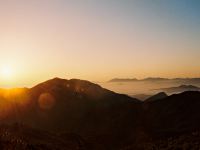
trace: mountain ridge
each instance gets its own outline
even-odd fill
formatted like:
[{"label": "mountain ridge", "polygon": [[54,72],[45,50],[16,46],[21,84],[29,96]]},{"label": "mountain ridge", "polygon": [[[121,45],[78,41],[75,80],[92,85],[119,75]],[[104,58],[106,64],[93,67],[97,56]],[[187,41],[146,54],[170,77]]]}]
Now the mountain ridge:
[{"label": "mountain ridge", "polygon": [[[1,102],[0,117],[1,123],[13,124],[17,122],[29,125],[34,129],[46,130],[56,133],[63,133],[63,138],[65,134],[71,133],[84,138],[83,140],[93,144],[93,149],[98,149],[102,150],[107,149],[119,150],[132,145],[137,150],[137,148],[148,143],[155,144],[159,138],[164,140],[162,142],[167,143],[166,138],[173,137],[175,141],[177,140],[176,136],[188,136],[194,132],[200,131],[200,113],[199,109],[200,105],[200,92],[196,91],[196,92],[191,91],[160,98],[157,100],[143,102],[125,95],[116,93],[106,89],[102,88],[98,85],[88,81],[76,79],[67,80],[58,78],[55,78],[41,83],[23,92],[16,95],[6,95],[8,98],[1,99],[1,92],[0,95]],[[79,142],[82,138],[76,138]],[[76,146],[78,142],[74,142]],[[4,112],[6,115],[3,117]]]},{"label": "mountain ridge", "polygon": [[173,93],[171,94],[175,93],[179,93],[187,91],[200,91],[200,88],[198,86],[190,85],[186,85],[185,84],[175,87],[171,87],[165,88],[155,89],[157,90],[169,93]]},{"label": "mountain ridge", "polygon": [[139,81],[137,82],[144,81],[183,81],[187,82],[185,81],[190,82],[200,82],[200,78],[169,78],[153,77],[148,77],[143,79],[131,78],[114,78],[108,81],[109,82],[130,82]]}]

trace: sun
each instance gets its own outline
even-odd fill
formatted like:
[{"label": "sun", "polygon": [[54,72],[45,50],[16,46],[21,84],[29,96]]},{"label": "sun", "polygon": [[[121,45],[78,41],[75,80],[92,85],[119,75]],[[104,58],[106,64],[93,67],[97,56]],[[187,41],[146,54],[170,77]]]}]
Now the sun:
[{"label": "sun", "polygon": [[11,66],[10,66],[4,65],[6,66],[2,66],[1,71],[1,77],[5,79],[11,79],[13,76],[13,70]]}]

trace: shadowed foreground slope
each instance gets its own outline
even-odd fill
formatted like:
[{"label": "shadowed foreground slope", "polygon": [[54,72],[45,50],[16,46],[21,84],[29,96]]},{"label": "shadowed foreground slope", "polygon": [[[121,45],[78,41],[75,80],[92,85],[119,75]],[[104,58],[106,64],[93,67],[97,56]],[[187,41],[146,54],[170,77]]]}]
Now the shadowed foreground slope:
[{"label": "shadowed foreground slope", "polygon": [[0,149],[3,150],[53,150],[57,149],[62,150],[85,150],[89,148],[86,142],[79,136],[75,134],[67,134],[63,135],[61,134],[57,134],[41,130],[30,128],[29,126],[17,124],[12,124],[14,125],[1,125],[0,128]]},{"label": "shadowed foreground slope", "polygon": [[147,101],[142,104],[143,110],[142,114],[144,120],[143,128],[144,134],[137,137],[139,140],[123,149],[130,150],[140,149],[149,150],[153,149],[157,150],[164,149],[162,150],[175,149],[186,150],[184,149],[192,150],[196,150],[200,149],[200,108],[200,92],[189,92],[185,92],[180,94],[173,95],[165,98],[152,101]]}]

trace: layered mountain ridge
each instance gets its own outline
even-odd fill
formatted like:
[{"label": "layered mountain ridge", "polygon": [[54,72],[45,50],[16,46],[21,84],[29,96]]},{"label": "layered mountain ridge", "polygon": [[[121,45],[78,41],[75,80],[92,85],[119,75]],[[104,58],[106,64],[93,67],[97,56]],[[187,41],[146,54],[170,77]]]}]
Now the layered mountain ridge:
[{"label": "layered mountain ridge", "polygon": [[44,130],[56,133],[61,133],[65,134],[72,133],[80,136],[89,143],[91,149],[122,149],[128,146],[139,149],[142,144],[149,143],[155,144],[161,138],[187,135],[200,130],[199,125],[200,127],[200,92],[191,91],[169,96],[168,96],[161,92],[158,96],[159,98],[143,102],[125,95],[110,91],[88,81],[74,79],[68,80],[56,78],[39,84],[32,88],[26,89],[0,90],[0,115],[0,119],[1,123],[12,124],[14,123],[25,124],[33,128]]}]

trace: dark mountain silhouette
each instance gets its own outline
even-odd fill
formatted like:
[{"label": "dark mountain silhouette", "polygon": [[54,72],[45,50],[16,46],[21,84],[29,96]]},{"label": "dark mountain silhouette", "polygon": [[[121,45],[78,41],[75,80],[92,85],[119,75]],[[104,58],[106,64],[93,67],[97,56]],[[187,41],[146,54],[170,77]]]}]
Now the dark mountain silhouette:
[{"label": "dark mountain silhouette", "polygon": [[131,97],[138,99],[142,101],[146,100],[147,99],[153,95],[143,94],[137,94],[135,95],[131,95]]},{"label": "dark mountain silhouette", "polygon": [[131,149],[137,150],[146,149],[182,149],[186,142],[186,147],[200,149],[200,140],[200,92],[195,92],[191,91],[166,97],[164,93],[158,94],[159,99],[142,102],[138,100],[122,94],[118,94],[103,88],[98,85],[87,81],[75,79],[69,80],[54,78],[29,89],[24,89],[0,90],[0,122],[8,125],[4,126],[0,126],[1,135],[7,135],[0,137],[0,148],[5,149],[17,149],[14,145],[27,149],[69,149],[73,150],[82,149],[108,150]]},{"label": "dark mountain silhouette", "polygon": [[[140,106],[141,101],[122,94],[118,94],[103,88],[96,84],[87,81],[75,79],[67,80],[56,78],[39,84],[32,88],[25,91],[21,96],[22,99],[18,99],[18,94],[11,97],[12,101],[10,103],[10,97],[4,99],[5,103],[1,108],[6,108],[5,114],[2,109],[2,117],[0,117],[1,122],[12,124],[16,122],[24,123],[29,125],[33,128],[37,128],[54,132],[75,133],[87,139],[91,139],[96,143],[102,147],[108,146],[108,142],[113,147],[117,146],[131,138],[120,139],[122,136],[131,137],[138,123],[136,118],[139,116]],[[117,145],[114,142],[119,141]]]},{"label": "dark mountain silhouette", "polygon": [[187,91],[200,91],[200,88],[196,86],[190,85],[181,85],[177,87],[174,87],[165,88],[157,89],[168,93],[179,93]]},{"label": "dark mountain silhouette", "polygon": [[199,143],[200,135],[200,109],[199,111],[200,103],[200,92],[190,91],[179,94],[173,95],[159,100],[151,101],[144,102],[142,105],[143,109],[142,114],[142,119],[143,125],[142,134],[137,135],[137,140],[130,145],[123,149],[127,149],[129,150],[134,149],[138,150],[143,149],[147,150],[154,149],[158,150],[163,149],[165,150],[170,149],[189,149],[194,150],[200,148],[200,141]]},{"label": "dark mountain silhouette", "polygon": [[162,92],[158,93],[157,94],[150,97],[145,100],[145,102],[152,101],[154,101],[166,98],[168,95],[166,93]]},{"label": "dark mountain silhouette", "polygon": [[195,129],[199,129],[200,125],[200,109],[199,111],[200,103],[200,99],[199,101],[200,96],[200,92],[190,91],[189,92],[185,92],[180,94],[176,94],[165,98],[158,101],[154,101],[148,102],[148,103],[144,105],[150,107],[148,111],[149,116],[148,116],[152,125],[152,130],[154,130],[158,132],[169,133],[173,132],[176,133],[187,131],[190,131]]}]

